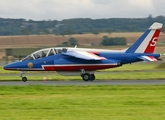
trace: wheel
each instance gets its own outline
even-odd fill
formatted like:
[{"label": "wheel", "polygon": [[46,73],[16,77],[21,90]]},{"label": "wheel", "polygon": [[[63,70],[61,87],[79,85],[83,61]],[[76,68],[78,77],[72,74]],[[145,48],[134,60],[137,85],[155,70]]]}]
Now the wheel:
[{"label": "wheel", "polygon": [[92,76],[88,73],[84,73],[86,74],[82,74],[82,79],[85,81],[89,81],[90,80],[90,76]]},{"label": "wheel", "polygon": [[91,81],[95,80],[95,75],[93,74],[90,75],[90,79]]},{"label": "wheel", "polygon": [[27,77],[22,77],[22,81],[25,82],[27,81]]}]

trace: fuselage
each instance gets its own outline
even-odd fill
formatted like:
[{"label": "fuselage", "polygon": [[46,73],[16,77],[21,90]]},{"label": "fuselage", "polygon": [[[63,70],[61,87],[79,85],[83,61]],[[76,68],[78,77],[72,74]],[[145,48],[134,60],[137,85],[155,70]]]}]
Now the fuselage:
[{"label": "fuselage", "polygon": [[[46,50],[49,52],[52,50],[62,51],[58,53],[54,51],[54,54],[52,55],[48,55],[48,52],[47,55],[44,57],[37,58],[31,59],[24,59],[4,66],[4,69],[9,70],[29,71],[79,71],[82,69],[86,70],[87,71],[93,71],[103,69],[118,67],[123,65],[124,64],[132,63],[142,61],[142,60],[137,57],[144,55],[145,56],[153,56],[156,58],[160,57],[160,54],[154,54],[134,53],[125,53],[124,50],[107,50],[93,49],[73,48],[64,48],[68,51],[63,51],[62,52],[63,48],[48,48],[48,49],[44,49],[44,51]],[[64,55],[61,53],[65,52],[69,52],[70,51],[87,51],[95,53],[98,56],[106,58],[107,59],[101,60],[88,60],[80,59],[69,56]],[[31,56],[34,55],[43,50],[40,50],[40,51],[32,53]]]}]

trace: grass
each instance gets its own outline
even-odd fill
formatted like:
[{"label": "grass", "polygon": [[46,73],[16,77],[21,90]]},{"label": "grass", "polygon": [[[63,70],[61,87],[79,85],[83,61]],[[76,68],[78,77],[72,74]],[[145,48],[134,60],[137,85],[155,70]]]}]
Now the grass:
[{"label": "grass", "polygon": [[[161,73],[161,71],[159,72],[123,72],[125,73],[119,72],[111,73],[111,72],[103,74],[96,73],[96,80],[156,80],[160,79],[164,80],[165,79],[165,75],[163,71]],[[37,76],[34,74],[35,75],[30,74],[32,75],[30,76],[27,75],[28,80],[34,80],[32,81],[43,80],[45,76],[46,78],[46,80],[50,80],[63,81],[68,81],[81,80],[83,79],[79,76],[61,76],[57,74],[52,74],[46,75],[48,74],[44,74],[41,76]],[[12,81],[12,80],[16,81],[20,81],[22,79],[18,76],[20,75],[18,73],[17,76],[2,76],[0,77],[0,81]]]},{"label": "grass", "polygon": [[36,120],[69,120],[111,120],[109,119],[118,120],[164,120],[165,116],[164,111],[165,113],[165,86],[163,85],[156,86],[152,85],[144,86],[140,86],[135,86],[1,86],[0,97],[0,119],[3,120],[31,120],[29,119]]}]

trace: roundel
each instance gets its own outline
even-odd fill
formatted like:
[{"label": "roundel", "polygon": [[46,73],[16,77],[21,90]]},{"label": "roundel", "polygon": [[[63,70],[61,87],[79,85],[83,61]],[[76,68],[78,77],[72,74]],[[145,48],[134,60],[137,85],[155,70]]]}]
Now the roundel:
[{"label": "roundel", "polygon": [[33,67],[33,63],[31,62],[28,63],[28,68],[32,69],[31,68]]}]

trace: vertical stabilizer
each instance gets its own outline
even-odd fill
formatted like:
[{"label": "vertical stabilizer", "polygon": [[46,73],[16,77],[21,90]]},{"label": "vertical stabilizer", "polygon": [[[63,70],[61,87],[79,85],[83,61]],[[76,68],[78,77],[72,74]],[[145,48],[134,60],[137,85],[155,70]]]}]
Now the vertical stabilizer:
[{"label": "vertical stabilizer", "polygon": [[160,32],[163,25],[163,24],[155,22],[155,23],[152,24],[136,42],[130,47],[126,50],[126,53],[153,53],[155,48],[156,44],[157,43]]}]

